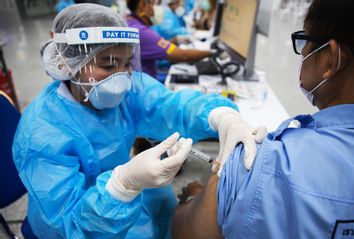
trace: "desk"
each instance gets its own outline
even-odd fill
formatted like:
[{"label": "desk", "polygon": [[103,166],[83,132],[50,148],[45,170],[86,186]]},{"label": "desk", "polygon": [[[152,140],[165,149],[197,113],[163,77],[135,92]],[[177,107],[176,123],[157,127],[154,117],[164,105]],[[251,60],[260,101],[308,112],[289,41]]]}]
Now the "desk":
[{"label": "desk", "polygon": [[[280,124],[280,123],[289,118],[289,116],[277,97],[267,83],[265,78],[266,78],[264,73],[259,72],[260,76],[260,82],[240,82],[241,88],[251,94],[244,95],[244,98],[238,97],[235,102],[239,108],[244,120],[254,127],[262,125],[266,126],[269,132],[275,130]],[[219,85],[216,83],[221,81],[221,76],[199,75],[199,84],[181,84],[171,83],[171,74],[187,74],[196,75],[197,71],[195,66],[186,64],[176,64],[171,66],[170,70],[165,82],[166,87],[174,91],[178,91],[184,89],[191,89],[198,90],[205,93],[215,93],[227,88],[227,85]],[[230,82],[229,87],[234,81],[230,79],[227,81]]]}]

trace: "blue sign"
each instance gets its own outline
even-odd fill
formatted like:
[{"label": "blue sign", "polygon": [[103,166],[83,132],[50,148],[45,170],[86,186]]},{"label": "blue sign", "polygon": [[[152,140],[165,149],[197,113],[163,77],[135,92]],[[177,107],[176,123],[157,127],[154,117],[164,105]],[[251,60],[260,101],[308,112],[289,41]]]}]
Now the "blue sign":
[{"label": "blue sign", "polygon": [[113,39],[117,38],[130,39],[139,39],[139,33],[135,32],[127,31],[115,31],[111,30],[113,31],[103,31],[103,38],[106,39],[108,38]]},{"label": "blue sign", "polygon": [[88,38],[88,32],[84,30],[82,30],[81,32],[80,30],[79,36],[81,40],[87,40]]}]

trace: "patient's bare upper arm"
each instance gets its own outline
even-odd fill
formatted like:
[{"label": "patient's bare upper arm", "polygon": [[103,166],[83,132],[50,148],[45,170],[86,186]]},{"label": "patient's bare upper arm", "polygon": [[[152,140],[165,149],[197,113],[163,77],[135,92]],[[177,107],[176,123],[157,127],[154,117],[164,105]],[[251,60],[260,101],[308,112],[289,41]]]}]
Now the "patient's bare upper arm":
[{"label": "patient's bare upper arm", "polygon": [[206,239],[210,238],[214,239],[219,238],[223,238],[217,222],[217,194],[218,176],[215,175],[210,178],[202,191],[198,193],[192,201],[184,205],[179,206],[176,210],[174,216],[172,226],[172,237],[184,239],[191,238],[195,239],[200,238]]}]

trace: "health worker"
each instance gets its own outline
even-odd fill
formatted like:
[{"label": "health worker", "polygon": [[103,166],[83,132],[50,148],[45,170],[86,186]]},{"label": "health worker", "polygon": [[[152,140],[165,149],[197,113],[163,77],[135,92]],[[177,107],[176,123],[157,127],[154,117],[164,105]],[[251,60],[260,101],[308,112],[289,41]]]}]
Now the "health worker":
[{"label": "health worker", "polygon": [[[245,159],[246,166],[252,164],[256,149],[255,141],[262,140],[262,128],[254,130],[242,120],[235,104],[227,99],[217,95],[206,95],[190,90],[173,93],[151,77],[141,72],[140,57],[140,38],[138,28],[128,28],[125,21],[110,8],[93,4],[77,4],[66,8],[57,15],[53,23],[53,37],[41,48],[41,60],[45,70],[53,80],[34,100],[23,113],[14,139],[13,150],[14,160],[20,176],[28,192],[28,221],[33,232],[33,238],[168,238],[171,215],[176,205],[176,198],[170,184],[188,155],[192,142],[209,137],[219,137],[222,144],[218,161],[222,167],[232,149],[239,142],[243,142],[249,154]],[[129,153],[136,136],[141,136],[163,141],[159,145],[143,152],[130,159]],[[161,155],[169,150],[169,156],[161,160]],[[233,124],[228,123],[225,118],[232,120]]]},{"label": "health worker", "polygon": [[[163,0],[161,6],[163,9],[163,17],[161,23],[160,23],[151,27],[159,34],[164,38],[176,43],[180,43],[183,36],[188,40],[187,36],[190,34],[187,30],[184,23],[182,18],[185,13],[184,8],[180,5],[178,0]],[[156,6],[154,10],[156,16]]]}]

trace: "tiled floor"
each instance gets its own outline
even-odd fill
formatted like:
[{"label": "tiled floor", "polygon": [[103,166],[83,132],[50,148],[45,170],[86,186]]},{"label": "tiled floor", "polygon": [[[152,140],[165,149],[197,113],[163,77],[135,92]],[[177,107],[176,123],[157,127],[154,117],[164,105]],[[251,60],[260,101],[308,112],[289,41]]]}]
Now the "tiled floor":
[{"label": "tiled floor", "polygon": [[[301,28],[301,18],[295,17],[290,13],[286,13],[274,10],[269,37],[259,36],[257,44],[256,65],[259,69],[266,71],[268,82],[290,115],[294,115],[302,113],[313,113],[315,110],[306,100],[298,87],[297,76],[299,61],[299,57],[293,53],[290,37],[291,33]],[[7,37],[8,43],[4,50],[5,55],[8,66],[13,70],[15,84],[21,107],[24,108],[51,79],[45,74],[40,63],[39,51],[41,46],[49,37],[52,18],[47,17],[23,21],[22,23],[15,19],[8,21],[6,25],[0,25],[0,37]],[[177,193],[186,183],[197,179],[205,181],[209,172],[209,167],[206,163],[194,159],[190,159],[183,169],[183,174],[176,179],[173,185]],[[26,196],[17,202],[1,211],[9,222],[12,229],[20,235],[19,230],[21,224],[17,222],[25,217],[27,209],[27,199]],[[197,146],[207,152],[215,156],[218,149],[218,145],[207,143],[202,143]],[[0,230],[0,238],[5,238],[2,233]]]}]

